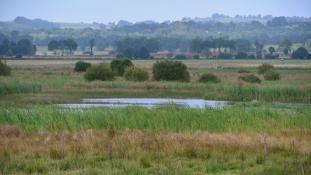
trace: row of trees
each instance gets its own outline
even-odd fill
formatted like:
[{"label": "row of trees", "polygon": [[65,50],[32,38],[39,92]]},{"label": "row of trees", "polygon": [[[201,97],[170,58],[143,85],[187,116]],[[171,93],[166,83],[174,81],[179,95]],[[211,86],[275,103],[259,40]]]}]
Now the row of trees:
[{"label": "row of trees", "polygon": [[269,50],[264,50],[264,44],[260,43],[261,42],[256,41],[252,43],[248,40],[243,39],[233,40],[226,39],[220,38],[209,38],[204,40],[200,39],[192,39],[190,46],[190,52],[203,55],[207,57],[231,58],[234,56],[239,59],[246,58],[255,58],[260,59],[264,57],[270,59],[279,57],[279,52],[286,56],[292,53],[292,45],[291,41],[287,40],[282,41],[277,48],[272,46],[267,49]]},{"label": "row of trees", "polygon": [[73,39],[69,38],[69,39],[62,40],[56,41],[58,40],[53,40],[49,42],[48,46],[48,50],[53,51],[54,51],[54,55],[55,54],[60,50],[61,51],[61,55],[63,56],[65,51],[69,51],[69,54],[72,55],[73,53],[73,51],[77,50],[78,46],[78,44]]},{"label": "row of trees", "polygon": [[145,59],[150,58],[150,54],[151,52],[155,52],[159,50],[159,42],[155,39],[150,39],[143,37],[139,37],[141,38],[127,38],[119,40],[116,44],[116,50],[118,54],[118,56],[122,57],[133,58],[141,58]]},{"label": "row of trees", "polygon": [[10,41],[8,39],[4,39],[0,45],[0,55],[14,56],[13,55],[20,57],[23,55],[34,55],[36,51],[36,46],[28,39],[22,39],[16,42]]}]

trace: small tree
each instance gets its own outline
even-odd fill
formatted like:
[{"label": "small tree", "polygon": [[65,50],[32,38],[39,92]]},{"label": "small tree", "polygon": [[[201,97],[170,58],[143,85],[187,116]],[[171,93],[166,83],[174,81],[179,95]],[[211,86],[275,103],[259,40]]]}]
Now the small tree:
[{"label": "small tree", "polygon": [[124,75],[124,77],[126,80],[135,81],[145,81],[149,79],[149,75],[148,72],[143,69],[136,67],[133,66],[126,68]]},{"label": "small tree", "polygon": [[171,81],[189,81],[190,79],[190,75],[185,64],[179,61],[171,61],[165,60],[167,61],[159,61],[153,64],[153,78],[158,81],[162,80]]},{"label": "small tree", "polygon": [[272,56],[274,54],[275,50],[275,48],[273,47],[269,47],[269,52]]},{"label": "small tree", "polygon": [[95,39],[91,39],[89,42],[90,46],[90,54],[92,57],[93,53],[93,49],[95,45]]},{"label": "small tree", "polygon": [[112,70],[115,74],[119,76],[123,76],[125,69],[134,65],[133,64],[130,59],[124,58],[116,58],[111,61],[110,66]]},{"label": "small tree", "polygon": [[53,51],[54,53],[54,55],[56,55],[56,51],[58,50],[60,46],[59,47],[59,42],[55,40],[53,40],[49,42],[48,45],[48,49],[49,51]]}]

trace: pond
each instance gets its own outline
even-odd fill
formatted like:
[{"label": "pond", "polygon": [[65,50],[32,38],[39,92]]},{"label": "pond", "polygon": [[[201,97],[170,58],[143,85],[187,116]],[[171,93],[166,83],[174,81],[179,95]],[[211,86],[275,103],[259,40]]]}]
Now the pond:
[{"label": "pond", "polygon": [[82,108],[98,108],[102,107],[115,108],[124,108],[128,107],[133,106],[143,107],[152,109],[153,108],[157,108],[164,107],[168,105],[174,105],[182,107],[197,108],[222,108],[228,103],[224,101],[205,100],[199,99],[185,99],[163,98],[87,98],[81,100],[81,103],[75,104],[59,104],[59,106],[67,108],[79,109]]}]

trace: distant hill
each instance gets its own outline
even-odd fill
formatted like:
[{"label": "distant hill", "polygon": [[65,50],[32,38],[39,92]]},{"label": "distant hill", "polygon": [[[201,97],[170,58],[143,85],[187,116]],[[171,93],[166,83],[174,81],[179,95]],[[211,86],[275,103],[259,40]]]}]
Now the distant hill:
[{"label": "distant hill", "polygon": [[20,17],[16,17],[13,21],[4,22],[0,22],[0,29],[7,30],[20,30],[35,29],[33,30],[40,29],[45,29],[50,30],[60,28],[58,29],[66,28],[79,29],[88,28],[99,29],[105,27],[105,25],[104,24],[96,23],[91,23],[93,24],[87,23],[66,23],[54,22],[50,22],[46,20],[38,19],[29,19],[24,17],[18,16]]},{"label": "distant hill", "polygon": [[264,44],[276,44],[286,39],[290,40],[294,43],[302,43],[311,38],[311,18],[299,17],[274,17],[270,15],[263,16],[259,15],[253,16],[238,16],[232,17],[221,14],[215,14],[210,17],[204,18],[184,18],[179,21],[166,21],[161,23],[149,20],[135,23],[123,20],[106,24],[100,23],[68,23],[52,22],[41,19],[30,19],[23,17],[17,17],[12,21],[0,22],[0,43],[5,39],[16,41],[27,38],[32,40],[38,47],[46,47],[51,40],[60,40],[68,38],[74,39],[82,49],[88,50],[90,39],[96,39],[96,50],[102,50],[109,48],[115,48],[117,42],[125,38],[132,38],[143,37],[156,39],[160,44],[160,50],[179,50],[183,51],[187,50],[192,39],[198,38],[202,39],[207,38],[220,38],[236,40],[239,39],[245,39],[251,42],[259,41]]},{"label": "distant hill", "polygon": [[[19,16],[12,21],[0,22],[0,29],[5,30],[14,30],[37,29],[49,29],[49,30],[58,28],[62,29],[66,28],[79,29],[90,28],[94,29],[119,28],[136,25],[147,24],[162,24],[157,22],[150,20],[133,23],[125,20],[121,20],[116,23],[114,22],[107,24],[92,22],[94,23],[71,23],[51,22],[41,19],[29,19],[25,17]],[[256,21],[264,24],[273,19],[274,17],[270,15],[263,16],[259,15],[256,16],[252,15],[245,16],[237,15],[235,17],[231,17],[226,15],[215,13],[211,17],[201,18],[197,18],[199,17],[193,18],[185,17],[179,21],[184,22],[207,23],[213,22],[232,23],[247,23]],[[293,16],[295,17],[285,17],[287,21],[292,22],[311,22],[311,18],[301,17]],[[168,24],[173,23],[177,21],[168,21],[161,23]]]}]

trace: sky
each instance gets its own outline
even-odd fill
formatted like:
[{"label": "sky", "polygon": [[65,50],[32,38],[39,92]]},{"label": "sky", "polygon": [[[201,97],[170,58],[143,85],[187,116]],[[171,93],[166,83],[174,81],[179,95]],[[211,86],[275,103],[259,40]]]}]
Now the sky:
[{"label": "sky", "polygon": [[184,17],[208,17],[215,13],[220,13],[231,16],[240,15],[256,15],[260,14],[264,15],[283,16],[300,16],[311,17],[311,0],[0,0],[0,21],[9,21],[18,16],[23,16],[31,19],[38,18],[44,19],[55,22],[85,22],[89,23],[94,22],[105,23],[112,22],[116,22],[120,20],[127,20],[133,22],[148,20],[152,20],[160,22],[168,20],[180,20]]}]

